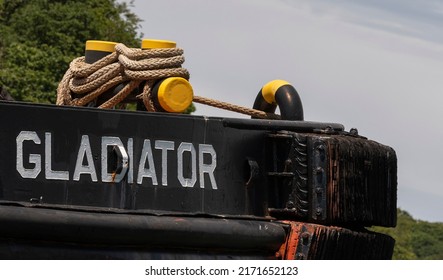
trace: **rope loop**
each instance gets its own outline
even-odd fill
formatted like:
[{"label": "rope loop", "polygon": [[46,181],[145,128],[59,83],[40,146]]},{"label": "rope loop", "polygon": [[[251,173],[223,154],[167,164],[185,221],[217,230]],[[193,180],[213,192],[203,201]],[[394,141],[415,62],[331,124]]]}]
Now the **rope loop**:
[{"label": "rope loop", "polygon": [[[71,63],[68,70],[59,85],[57,92],[57,105],[86,106],[98,98],[103,94],[121,84],[123,85],[116,94],[98,106],[101,108],[111,108],[123,101],[144,81],[146,82],[169,77],[182,77],[189,80],[189,72],[180,66],[184,63],[183,50],[178,48],[150,49],[146,50],[130,48],[121,43],[116,45],[114,52],[91,64],[85,63],[85,56],[74,59]],[[145,86],[143,92],[136,97],[142,99],[150,98],[150,87]],[[148,110],[155,110],[153,106],[149,106]]]},{"label": "rope loop", "polygon": [[[185,61],[182,48],[139,49],[130,48],[119,42],[115,47],[114,52],[91,64],[86,63],[84,56],[76,58],[71,62],[69,68],[60,82],[57,89],[57,105],[82,106],[97,106],[101,108],[112,108],[121,103],[125,103],[141,99],[147,111],[156,111],[152,97],[152,89],[156,81],[170,77],[181,77],[189,80],[190,74],[182,65]],[[278,116],[261,111],[198,96],[194,96],[194,102],[229,110],[259,118],[278,118]],[[96,100],[100,100],[99,105]]]}]

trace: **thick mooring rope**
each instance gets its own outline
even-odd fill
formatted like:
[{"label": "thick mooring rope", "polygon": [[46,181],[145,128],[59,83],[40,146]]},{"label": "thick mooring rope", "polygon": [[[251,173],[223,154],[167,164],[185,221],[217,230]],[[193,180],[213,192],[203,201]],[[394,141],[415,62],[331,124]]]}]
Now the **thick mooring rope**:
[{"label": "thick mooring rope", "polygon": [[[155,111],[151,95],[152,88],[156,80],[171,77],[181,77],[189,80],[189,72],[180,66],[184,63],[183,50],[179,48],[139,49],[129,48],[122,44],[116,44],[114,52],[92,64],[85,63],[85,56],[73,59],[68,70],[59,84],[57,91],[57,105],[86,106],[95,100],[104,93],[118,85],[124,85],[124,87],[98,107],[100,108],[112,108],[123,101],[137,88],[144,84],[141,93],[135,98],[142,99],[147,111]],[[212,99],[194,95],[193,101],[199,103],[248,115],[257,118],[276,118],[276,115]]]}]

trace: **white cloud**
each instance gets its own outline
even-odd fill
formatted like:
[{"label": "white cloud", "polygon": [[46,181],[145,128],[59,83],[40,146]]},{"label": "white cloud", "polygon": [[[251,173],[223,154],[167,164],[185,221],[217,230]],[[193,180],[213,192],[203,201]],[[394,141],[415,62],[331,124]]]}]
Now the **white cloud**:
[{"label": "white cloud", "polygon": [[319,0],[315,1],[301,0],[296,1],[284,0],[280,0],[289,5],[293,5],[297,7],[303,7],[315,15],[334,16],[341,20],[379,30],[386,31],[416,38],[420,38],[424,40],[441,44],[443,43],[443,33],[441,33],[441,27],[443,23],[443,17],[441,17],[442,5],[441,0],[429,0],[425,1],[407,0],[374,0],[370,1],[360,0]]}]

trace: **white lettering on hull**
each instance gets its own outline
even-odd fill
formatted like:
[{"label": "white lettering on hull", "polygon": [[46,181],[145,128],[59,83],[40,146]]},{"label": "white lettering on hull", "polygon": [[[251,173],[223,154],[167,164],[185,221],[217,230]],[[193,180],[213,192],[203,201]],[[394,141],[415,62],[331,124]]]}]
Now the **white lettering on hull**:
[{"label": "white lettering on hull", "polygon": [[[205,189],[205,173],[214,191],[218,189],[216,178],[217,156],[214,147],[209,144],[198,144],[198,146],[188,142],[179,142],[175,153],[176,142],[164,140],[154,140],[153,144],[157,157],[154,156],[150,139],[144,139],[140,155],[134,155],[134,138],[128,138],[126,148],[120,138],[115,136],[101,136],[100,141],[101,148],[95,150],[100,151],[100,161],[94,161],[94,150],[88,135],[82,135],[78,148],[74,151],[77,155],[72,174],[67,170],[53,170],[53,148],[57,146],[56,141],[51,132],[44,132],[44,145],[36,131],[21,131],[16,138],[16,169],[22,178],[31,179],[36,179],[44,169],[44,179],[48,180],[77,181],[89,179],[93,182],[98,182],[107,183],[118,183],[126,179],[129,184],[137,183],[139,185],[147,185],[158,186],[156,165],[159,169],[162,186],[167,187],[173,179],[181,186],[187,188],[193,188],[198,180],[200,188]],[[177,165],[176,178],[168,178],[172,173],[169,169],[175,157]],[[110,170],[109,160],[115,158],[116,170]],[[96,163],[100,165],[101,176],[98,176]],[[29,151],[31,148],[33,152],[26,155],[24,151]],[[116,157],[110,158],[110,150]],[[37,154],[36,150],[45,150]],[[44,165],[41,164],[44,158]]]}]

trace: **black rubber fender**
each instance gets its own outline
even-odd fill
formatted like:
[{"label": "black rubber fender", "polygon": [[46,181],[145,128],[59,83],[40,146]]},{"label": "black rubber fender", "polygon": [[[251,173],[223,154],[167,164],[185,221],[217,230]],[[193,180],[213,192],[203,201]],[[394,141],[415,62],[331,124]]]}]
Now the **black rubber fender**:
[{"label": "black rubber fender", "polygon": [[300,121],[304,120],[303,108],[301,100],[299,95],[295,88],[288,82],[283,80],[274,80],[269,82],[263,86],[258,94],[254,104],[253,108],[259,110],[269,113],[274,113],[278,104],[282,120],[296,120]]}]

